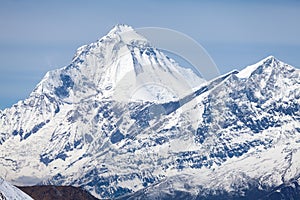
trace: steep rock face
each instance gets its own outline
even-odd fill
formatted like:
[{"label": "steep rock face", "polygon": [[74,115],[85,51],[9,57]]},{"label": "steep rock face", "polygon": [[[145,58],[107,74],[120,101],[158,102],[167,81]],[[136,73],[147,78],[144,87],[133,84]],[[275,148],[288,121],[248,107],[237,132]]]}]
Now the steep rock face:
[{"label": "steep rock face", "polygon": [[71,64],[67,67],[49,72],[27,99],[2,112],[0,117],[1,165],[0,175],[17,184],[43,184],[81,186],[97,197],[102,198],[113,198],[131,194],[135,197],[152,199],[161,195],[166,198],[216,198],[220,195],[227,195],[238,198],[245,196],[273,194],[271,190],[277,187],[288,188],[288,183],[298,183],[300,161],[298,148],[300,144],[299,109],[300,83],[299,70],[284,63],[273,57],[269,57],[254,65],[240,72],[234,71],[205,83],[191,71],[180,67],[172,60],[151,46],[147,40],[127,26],[117,26],[97,42],[79,48]]}]

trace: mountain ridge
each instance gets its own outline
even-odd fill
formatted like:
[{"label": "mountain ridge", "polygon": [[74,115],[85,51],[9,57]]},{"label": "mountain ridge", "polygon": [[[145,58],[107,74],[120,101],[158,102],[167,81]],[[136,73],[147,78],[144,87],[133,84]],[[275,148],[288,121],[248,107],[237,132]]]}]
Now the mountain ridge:
[{"label": "mountain ridge", "polygon": [[37,186],[17,187],[21,190],[35,199],[42,200],[54,200],[52,199],[61,200],[75,200],[73,199],[80,200],[98,200],[83,189],[70,186],[49,186],[45,185],[43,186]]},{"label": "mountain ridge", "polygon": [[8,200],[12,199],[17,200],[33,200],[30,196],[23,192],[19,189],[11,184],[0,177],[0,199],[3,200]]}]

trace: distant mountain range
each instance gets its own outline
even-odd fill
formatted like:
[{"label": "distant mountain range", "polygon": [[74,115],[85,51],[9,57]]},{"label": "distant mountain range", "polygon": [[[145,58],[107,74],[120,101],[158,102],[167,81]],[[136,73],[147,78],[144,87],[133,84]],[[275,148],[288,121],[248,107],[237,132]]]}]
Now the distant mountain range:
[{"label": "distant mountain range", "polygon": [[47,73],[28,98],[0,112],[0,175],[8,181],[17,185],[47,185],[83,187],[97,198],[144,199],[299,199],[300,162],[300,70],[282,62],[271,56],[239,72],[233,71],[209,81],[204,80],[196,75],[192,70],[179,66],[175,61],[167,56],[129,26],[125,25],[117,25],[105,36],[93,43],[79,48],[70,65]]}]

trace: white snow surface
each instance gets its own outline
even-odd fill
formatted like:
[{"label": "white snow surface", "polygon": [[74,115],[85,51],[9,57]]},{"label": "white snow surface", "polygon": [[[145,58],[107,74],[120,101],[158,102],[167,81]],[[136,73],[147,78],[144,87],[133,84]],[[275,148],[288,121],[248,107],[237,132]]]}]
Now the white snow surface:
[{"label": "white snow surface", "polygon": [[0,199],[3,200],[33,200],[30,196],[26,194],[16,187],[4,180],[5,179],[0,178]]},{"label": "white snow surface", "polygon": [[125,25],[117,25],[105,36],[93,43],[78,48],[71,64],[64,68],[48,72],[44,78],[38,85],[33,94],[43,94],[45,93],[53,95],[54,88],[61,86],[61,74],[67,75],[75,82],[70,89],[68,98],[64,101],[71,103],[77,103],[86,98],[93,96],[97,96],[101,99],[105,98],[112,99],[119,101],[138,100],[148,101],[165,102],[172,100],[176,100],[189,92],[193,91],[193,88],[206,81],[199,77],[189,69],[181,67],[176,63],[154,47],[148,41],[129,26]]},{"label": "white snow surface", "polygon": [[275,58],[275,57],[271,55],[269,56],[264,59],[263,59],[260,61],[252,65],[248,66],[239,72],[237,75],[239,78],[249,78],[249,77],[252,73],[254,71],[260,66],[263,65],[264,62],[270,60],[274,60]]}]

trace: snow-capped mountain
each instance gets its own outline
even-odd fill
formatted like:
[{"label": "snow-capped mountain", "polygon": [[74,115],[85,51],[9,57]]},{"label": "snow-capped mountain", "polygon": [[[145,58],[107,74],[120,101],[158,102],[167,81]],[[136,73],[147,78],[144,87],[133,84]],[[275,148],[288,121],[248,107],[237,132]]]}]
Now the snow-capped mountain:
[{"label": "snow-capped mountain", "polygon": [[6,181],[4,179],[0,178],[0,200],[33,200],[32,198],[23,192],[19,189],[12,185]]},{"label": "snow-capped mountain", "polygon": [[159,198],[166,199],[236,199],[292,199],[300,199],[300,189],[299,185],[300,177],[299,167],[300,163],[300,137],[299,120],[300,115],[299,96],[300,71],[279,61],[273,57],[269,57],[255,64],[238,73],[233,73],[220,84],[203,96],[200,105],[203,105],[202,118],[198,126],[195,138],[199,145],[197,149],[184,152],[183,156],[176,160],[177,166],[182,169],[181,173],[168,177],[160,182],[126,197],[126,199],[155,199]]},{"label": "snow-capped mountain", "polygon": [[194,198],[216,197],[227,194],[231,197],[238,197],[256,194],[269,195],[277,187],[276,192],[291,185],[298,190],[300,160],[299,156],[300,140],[300,99],[300,70],[282,62],[271,56],[240,72],[234,71],[207,82],[198,77],[190,70],[181,67],[153,46],[143,37],[127,25],[117,25],[105,36],[96,42],[79,48],[70,65],[47,73],[43,79],[27,99],[0,113],[0,175],[19,185],[49,184],[81,186],[100,198],[114,198],[133,194],[132,198],[143,198],[154,199],[159,195],[165,198]]}]

